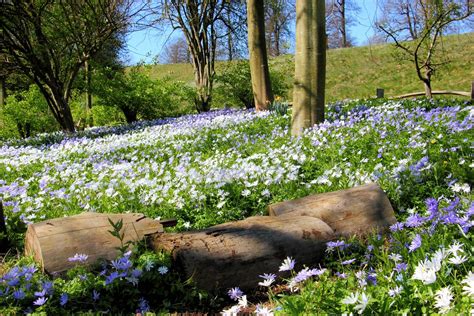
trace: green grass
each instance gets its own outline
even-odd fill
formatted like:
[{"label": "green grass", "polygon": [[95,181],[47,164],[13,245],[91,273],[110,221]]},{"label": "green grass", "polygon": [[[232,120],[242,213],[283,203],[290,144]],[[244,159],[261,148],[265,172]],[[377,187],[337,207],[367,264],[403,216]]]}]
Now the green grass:
[{"label": "green grass", "polygon": [[[407,60],[401,60],[396,57],[394,46],[389,44],[328,50],[327,56],[327,88],[326,93],[328,102],[344,99],[365,98],[374,96],[377,87],[385,89],[385,95],[389,97],[412,92],[423,91],[423,85],[417,78],[414,66]],[[450,63],[442,66],[434,76],[432,86],[434,90],[449,90],[470,91],[471,83],[474,79],[474,33],[446,36],[442,44]],[[146,71],[152,78],[158,78],[166,76],[193,84],[194,76],[192,66],[188,64],[164,64],[149,67]],[[292,55],[285,55],[270,60],[270,66],[280,69],[285,73],[292,74],[294,70],[294,59]],[[215,65],[218,74],[225,62],[220,62]],[[287,80],[293,81],[290,75]],[[291,91],[287,95],[291,99]]]}]

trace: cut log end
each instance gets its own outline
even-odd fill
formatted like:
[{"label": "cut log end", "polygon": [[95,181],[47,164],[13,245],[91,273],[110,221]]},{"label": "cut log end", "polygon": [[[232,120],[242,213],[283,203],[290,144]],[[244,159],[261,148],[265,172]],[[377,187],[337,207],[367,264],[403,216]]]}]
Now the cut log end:
[{"label": "cut log end", "polygon": [[111,227],[109,219],[115,222],[122,220],[124,225],[121,231],[124,235],[124,242],[141,240],[148,235],[164,231],[162,225],[157,221],[147,218],[142,214],[112,214],[90,213],[86,212],[75,216],[53,219],[29,225],[27,231],[25,239],[25,253],[32,256],[45,272],[56,274],[76,266],[76,262],[71,262],[67,259],[77,254],[88,254],[87,264],[92,264],[102,259],[110,260],[115,259],[118,253],[117,248],[121,245],[119,240],[110,234]]},{"label": "cut log end", "polygon": [[381,232],[396,222],[396,220],[392,206],[384,191],[376,183],[373,183],[344,190],[312,195],[298,199],[273,204],[269,205],[268,209],[270,216],[280,216],[284,215],[299,216],[310,216],[318,218],[327,223],[334,231],[337,236],[342,236],[349,237],[355,235],[361,236],[376,231]]}]

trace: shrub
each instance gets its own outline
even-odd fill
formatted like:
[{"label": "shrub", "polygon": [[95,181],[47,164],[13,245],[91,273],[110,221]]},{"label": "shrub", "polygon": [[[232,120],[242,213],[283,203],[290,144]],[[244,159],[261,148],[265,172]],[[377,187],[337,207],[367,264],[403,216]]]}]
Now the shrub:
[{"label": "shrub", "polygon": [[54,131],[60,129],[49,109],[46,101],[36,85],[31,85],[27,91],[19,92],[13,94],[6,98],[6,102],[0,113],[3,119],[2,130],[0,134],[0,138],[20,137],[25,138],[41,133]]},{"label": "shrub", "polygon": [[141,119],[148,120],[170,116],[175,116],[186,113],[191,111],[191,107],[193,91],[183,83],[178,81],[172,81],[166,78],[153,80],[146,75],[142,73],[137,68],[133,68],[128,72],[119,72],[106,69],[97,75],[93,84],[96,94],[99,98],[97,103],[99,106],[112,107],[116,107],[122,111],[127,122],[130,123]]},{"label": "shrub", "polygon": [[[225,65],[220,74],[216,76],[216,81],[218,84],[215,89],[215,100],[217,100],[223,104],[240,107],[244,105],[247,109],[255,107],[252,89],[249,61],[245,60],[238,60],[240,61],[230,62]],[[286,97],[288,92],[289,86],[286,81],[285,74],[274,69],[270,69],[270,76],[273,92],[275,96],[281,96]]]}]

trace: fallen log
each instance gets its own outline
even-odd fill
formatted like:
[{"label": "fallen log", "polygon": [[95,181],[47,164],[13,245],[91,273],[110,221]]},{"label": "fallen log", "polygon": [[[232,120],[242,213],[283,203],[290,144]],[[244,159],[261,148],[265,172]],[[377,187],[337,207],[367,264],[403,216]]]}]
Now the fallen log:
[{"label": "fallen log", "polygon": [[298,264],[297,269],[305,265],[314,267],[324,256],[327,241],[343,236],[362,235],[375,230],[379,231],[396,222],[393,209],[385,194],[377,184],[370,184],[345,190],[309,196],[301,199],[273,204],[267,207],[271,216],[250,217],[244,220],[222,224],[199,231],[179,233],[163,233],[163,226],[175,225],[175,220],[159,222],[145,217],[141,214],[115,214],[85,213],[74,216],[50,220],[30,225],[26,234],[25,247],[26,254],[33,255],[47,273],[58,273],[73,267],[76,263],[67,260],[78,252],[89,255],[88,263],[93,263],[102,258],[110,260],[116,257],[120,242],[108,232],[112,229],[108,218],[115,222],[122,218],[124,241],[137,241],[147,236],[151,247],[157,251],[165,250],[171,253],[176,267],[181,270],[184,276],[193,279],[200,288],[207,290],[223,289],[238,286],[244,289],[254,289],[262,279],[258,276],[264,273],[276,273],[283,260],[288,256],[293,257]]},{"label": "fallen log", "polygon": [[112,260],[116,258],[118,254],[117,247],[121,247],[120,240],[109,233],[112,228],[109,219],[115,223],[122,219],[123,227],[121,231],[124,235],[124,242],[141,240],[147,235],[163,232],[163,228],[160,222],[147,218],[143,215],[135,213],[125,214],[107,214],[86,212],[78,215],[39,222],[28,226],[25,239],[25,255],[32,255],[46,273],[55,274],[62,272],[75,266],[77,262],[69,262],[68,259],[76,254],[88,254],[87,264],[92,264],[101,259]]},{"label": "fallen log", "polygon": [[348,237],[354,235],[363,235],[375,230],[380,232],[396,222],[393,209],[389,200],[383,190],[376,183],[373,183],[344,190],[313,195],[289,201],[272,204],[268,206],[268,211],[270,216],[275,216],[290,215],[294,217],[299,216],[309,216],[321,219],[332,228],[336,236],[343,236]]},{"label": "fallen log", "polygon": [[163,250],[171,252],[175,264],[187,278],[192,278],[199,288],[210,290],[218,288],[224,289],[237,286],[243,289],[254,289],[262,279],[258,276],[264,273],[275,273],[284,259],[288,256],[294,257],[300,268],[304,264],[313,265],[322,259],[325,248],[325,243],[334,238],[332,229],[322,221],[316,218],[304,216],[278,217],[260,216],[248,218],[244,220],[222,224],[201,231],[193,232],[165,234],[158,234],[149,240],[153,248],[157,250]]}]

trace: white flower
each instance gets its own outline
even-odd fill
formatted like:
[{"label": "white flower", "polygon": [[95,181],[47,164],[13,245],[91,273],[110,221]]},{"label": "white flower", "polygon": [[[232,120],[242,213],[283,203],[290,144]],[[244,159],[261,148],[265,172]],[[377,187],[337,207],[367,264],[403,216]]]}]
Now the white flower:
[{"label": "white flower", "polygon": [[462,247],[464,246],[463,244],[456,240],[457,241],[454,241],[452,245],[449,247],[448,252],[455,255],[459,252],[464,253],[464,251]]},{"label": "white flower", "polygon": [[474,274],[471,270],[466,277],[460,282],[463,284],[465,284],[465,286],[463,286],[463,292],[464,294],[469,296],[474,297]]},{"label": "white flower", "polygon": [[451,190],[454,192],[460,193],[461,192],[468,193],[470,192],[470,188],[469,184],[465,183],[462,184],[456,183],[452,186],[451,185]]},{"label": "white flower", "polygon": [[453,298],[450,287],[448,286],[449,287],[442,288],[435,293],[435,307],[439,309],[440,313],[445,314],[443,313],[447,313],[450,309],[450,305],[451,301]]},{"label": "white flower", "polygon": [[289,271],[293,270],[295,264],[295,260],[290,257],[287,257],[283,262],[279,268],[279,271]]},{"label": "white flower", "polygon": [[394,297],[400,294],[403,289],[403,287],[397,285],[395,288],[391,289],[388,291],[388,295],[391,297]]},{"label": "white flower", "polygon": [[259,282],[258,285],[266,287],[269,287],[274,281],[275,280],[270,278],[268,279],[264,279],[264,281],[263,282]]},{"label": "white flower", "polygon": [[402,260],[402,256],[400,254],[396,253],[390,253],[392,254],[388,255],[388,258],[394,261],[394,262],[398,262]]},{"label": "white flower", "polygon": [[243,190],[241,194],[242,194],[242,196],[246,197],[250,195],[251,193],[251,191],[247,189]]},{"label": "white flower", "polygon": [[274,315],[273,311],[265,306],[257,305],[255,312],[257,316],[269,316]]},{"label": "white flower", "polygon": [[247,297],[248,296],[244,295],[243,296],[239,298],[238,302],[238,306],[244,308],[248,306]]},{"label": "white flower", "polygon": [[358,311],[359,314],[362,314],[365,309],[369,303],[370,297],[369,297],[364,293],[362,293],[360,298],[358,301],[359,304],[354,307],[355,310]]},{"label": "white flower", "polygon": [[165,266],[161,266],[158,268],[158,272],[162,275],[164,275],[168,272],[168,268]]},{"label": "white flower", "polygon": [[444,259],[447,258],[448,254],[448,253],[444,247],[439,249],[434,253],[432,258],[431,261],[434,267],[436,267],[435,271],[439,271],[439,270]]},{"label": "white flower", "polygon": [[449,259],[450,264],[451,263],[457,265],[464,263],[466,260],[467,262],[467,257],[465,256],[460,256],[456,254],[457,255],[453,255],[455,256]]},{"label": "white flower", "polygon": [[223,310],[222,313],[223,316],[237,316],[240,311],[240,307],[239,305],[235,305],[226,310]]},{"label": "white flower", "polygon": [[351,305],[356,303],[358,301],[359,293],[357,292],[358,293],[353,293],[348,296],[342,300],[342,303],[347,305]]},{"label": "white flower", "polygon": [[420,280],[425,284],[430,284],[435,282],[436,280],[436,271],[433,266],[432,262],[428,261],[430,260],[426,260],[424,261],[419,263],[415,270],[414,275],[413,273],[412,279],[419,280]]}]

